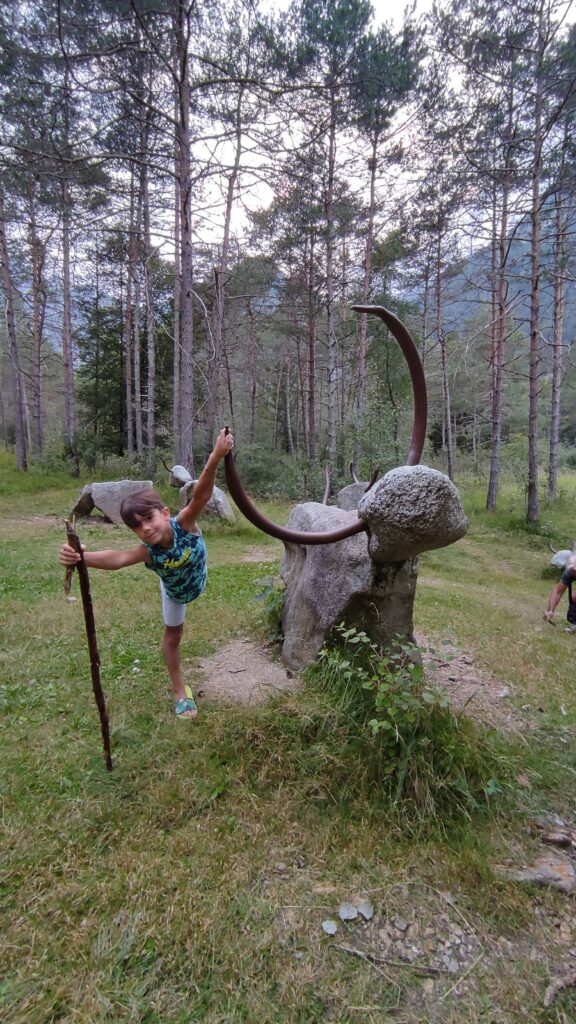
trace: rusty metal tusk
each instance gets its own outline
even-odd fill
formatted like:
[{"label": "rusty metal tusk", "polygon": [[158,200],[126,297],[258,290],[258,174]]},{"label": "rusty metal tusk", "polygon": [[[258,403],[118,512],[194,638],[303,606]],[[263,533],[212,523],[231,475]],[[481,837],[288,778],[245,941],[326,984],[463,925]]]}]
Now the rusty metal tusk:
[{"label": "rusty metal tusk", "polygon": [[421,457],[426,437],[427,419],[427,391],[423,368],[418,351],[408,331],[404,325],[392,312],[381,306],[374,306],[355,304],[350,309],[362,314],[373,314],[379,317],[386,325],[398,343],[408,364],[413,389],[414,411],[413,429],[410,447],[406,461],[406,465],[417,465]]},{"label": "rusty metal tusk", "polygon": [[364,490],[364,493],[368,493],[369,490],[373,487],[377,480],[379,475],[379,470],[378,468],[374,471],[370,480]]},{"label": "rusty metal tusk", "polygon": [[244,490],[237,472],[232,454],[228,453],[225,457],[225,473],[228,489],[239,509],[251,523],[264,532],[283,541],[299,544],[323,544],[336,542],[361,532],[367,528],[365,523],[359,519],[354,523],[334,531],[310,532],[293,530],[276,524],[264,516],[253,504],[246,494]]},{"label": "rusty metal tusk", "polygon": [[[353,305],[352,309],[359,313],[376,315],[384,322],[400,346],[409,368],[414,398],[414,420],[411,442],[406,464],[415,465],[419,463],[426,436],[427,410],[427,395],[424,374],[418,351],[407,329],[393,313],[381,306]],[[345,527],[333,531],[311,532],[294,530],[275,524],[261,513],[254,505],[246,494],[236,470],[233,456],[230,451],[225,457],[225,473],[228,489],[239,509],[251,523],[264,532],[285,542],[307,545],[334,543],[367,530],[367,524],[359,519]]]}]

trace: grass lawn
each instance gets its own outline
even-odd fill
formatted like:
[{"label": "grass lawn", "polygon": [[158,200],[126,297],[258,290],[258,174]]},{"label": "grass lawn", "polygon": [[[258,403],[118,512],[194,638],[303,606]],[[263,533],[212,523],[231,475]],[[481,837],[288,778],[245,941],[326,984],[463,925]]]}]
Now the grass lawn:
[{"label": "grass lawn", "polygon": [[[110,714],[114,772],[105,772],[77,582],[72,583],[77,602],[66,602],[57,551],[64,538],[64,521],[81,483],[34,471],[22,479],[6,470],[0,496],[1,714],[0,1018],[4,1024],[192,1024],[279,1024],[425,1022],[448,1024],[543,1024],[576,1020],[576,990],[568,985],[544,1009],[544,996],[551,979],[574,970],[576,953],[574,897],[501,879],[495,865],[530,863],[545,850],[529,824],[534,815],[553,812],[573,822],[576,712],[571,664],[576,638],[563,632],[563,606],[555,630],[541,620],[556,575],[548,567],[548,537],[560,548],[571,542],[576,478],[563,480],[560,501],[543,511],[541,532],[525,531],[515,495],[504,495],[497,516],[484,514],[479,491],[465,490],[472,525],[465,540],[422,557],[416,604],[416,628],[435,642],[450,641],[510,689],[509,699],[527,723],[522,737],[493,736],[503,773],[489,806],[469,819],[428,828],[402,828],[359,771],[357,754],[319,737],[312,727],[314,693],[283,696],[262,707],[204,704],[197,722],[175,722],[160,646],[158,583],[140,565],[117,573],[90,572],[103,680]],[[256,581],[277,571],[282,547],[241,520],[237,527],[207,526],[210,571],[207,595],[189,610],[184,649],[190,683],[197,679],[196,659],[235,638],[257,632]],[[340,903],[365,897],[374,907],[371,921],[339,922],[337,936],[324,934],[322,922],[337,918]],[[124,546],[130,539],[125,529],[91,524],[77,527],[86,546]],[[284,522],[288,506],[268,506],[265,514]],[[263,549],[262,562],[241,560],[253,549]],[[411,943],[419,952],[413,961],[405,954]]]}]

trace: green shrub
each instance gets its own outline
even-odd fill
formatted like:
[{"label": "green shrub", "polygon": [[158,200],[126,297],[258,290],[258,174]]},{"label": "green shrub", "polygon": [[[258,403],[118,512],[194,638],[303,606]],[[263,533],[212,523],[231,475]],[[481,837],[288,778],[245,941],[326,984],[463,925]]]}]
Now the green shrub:
[{"label": "green shrub", "polygon": [[257,445],[252,445],[237,455],[237,466],[246,490],[257,497],[268,500],[286,498],[298,501],[308,500],[321,501],[325,488],[324,467],[319,464],[312,466],[305,460]]},{"label": "green shrub", "polygon": [[[324,647],[316,663],[307,672],[308,683],[323,692],[341,727],[345,720],[349,735],[355,734],[365,748],[366,763],[373,783],[379,787],[386,803],[402,818],[423,821],[470,814],[486,806],[489,798],[503,788],[497,778],[503,771],[485,735],[465,716],[452,711],[443,692],[426,683],[417,647],[399,638],[393,648],[382,654],[364,632],[340,624],[335,631],[334,643]],[[330,714],[325,714],[326,723],[332,730],[335,724]]]},{"label": "green shrub", "polygon": [[272,642],[279,642],[283,639],[282,620],[282,612],[284,603],[285,587],[277,577],[270,576],[255,581],[258,590],[253,600],[260,602],[260,623],[265,631],[266,639]]}]

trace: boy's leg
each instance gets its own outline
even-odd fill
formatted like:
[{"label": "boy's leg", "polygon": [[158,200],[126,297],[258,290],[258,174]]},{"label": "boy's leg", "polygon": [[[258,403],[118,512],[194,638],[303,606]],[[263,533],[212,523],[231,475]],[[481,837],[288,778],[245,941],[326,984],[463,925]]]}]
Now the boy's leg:
[{"label": "boy's leg", "polygon": [[185,697],[184,685],[181,673],[180,664],[180,653],[179,649],[184,629],[183,625],[173,626],[165,625],[162,643],[162,650],[164,658],[171,680],[175,698],[178,699]]},{"label": "boy's leg", "polygon": [[[184,630],[185,605],[178,605],[167,596],[161,583],[162,602],[165,627],[162,643],[162,650],[164,658],[171,680],[175,701],[181,700],[187,697],[180,664],[180,645]],[[192,717],[198,713],[192,708],[180,713],[178,717]]]}]

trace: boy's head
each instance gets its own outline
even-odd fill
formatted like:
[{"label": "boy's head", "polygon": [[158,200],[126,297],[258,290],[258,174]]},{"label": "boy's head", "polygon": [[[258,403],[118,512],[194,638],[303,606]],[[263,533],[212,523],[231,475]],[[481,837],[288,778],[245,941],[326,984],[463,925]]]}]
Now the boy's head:
[{"label": "boy's head", "polygon": [[120,514],[124,522],[129,528],[134,529],[156,509],[161,511],[166,507],[165,503],[157,492],[151,489],[145,489],[133,493],[124,498],[120,507]]}]

